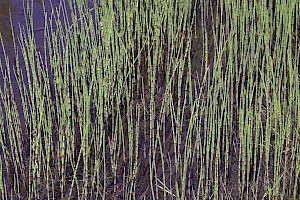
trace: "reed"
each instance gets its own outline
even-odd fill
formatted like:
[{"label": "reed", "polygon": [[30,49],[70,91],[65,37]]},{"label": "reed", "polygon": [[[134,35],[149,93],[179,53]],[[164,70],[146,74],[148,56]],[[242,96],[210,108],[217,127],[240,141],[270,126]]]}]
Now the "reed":
[{"label": "reed", "polygon": [[[24,7],[27,25],[19,27],[20,35],[13,37],[16,60],[13,64],[4,51],[5,59],[0,62],[1,75],[4,81],[0,91],[0,190],[2,199],[172,199],[298,199],[300,191],[299,144],[299,74],[298,1],[235,1],[221,0],[218,4],[214,1],[152,1],[108,0],[104,2],[95,0],[92,7],[82,1],[70,1],[62,3],[50,13],[45,12],[44,47],[39,50],[36,46],[32,15],[32,1],[25,1]],[[13,87],[14,76],[19,86]],[[19,57],[24,60],[25,66],[21,66]],[[17,97],[22,102],[18,106]]]}]

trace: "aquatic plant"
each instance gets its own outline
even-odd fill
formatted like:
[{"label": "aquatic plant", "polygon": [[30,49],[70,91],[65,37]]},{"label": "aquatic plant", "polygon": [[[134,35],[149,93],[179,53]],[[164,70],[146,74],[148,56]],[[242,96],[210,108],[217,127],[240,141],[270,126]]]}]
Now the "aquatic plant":
[{"label": "aquatic plant", "polygon": [[[26,27],[20,26],[20,35],[13,37],[16,59],[14,64],[4,52],[5,60],[1,60],[0,69],[4,81],[0,93],[1,97],[0,116],[0,193],[2,199],[133,199],[137,198],[144,199],[235,199],[239,198],[256,199],[299,199],[299,145],[299,76],[298,3],[294,1],[222,1],[218,4],[214,1],[154,1],[108,0],[93,2],[92,8],[84,1],[63,2],[49,14],[45,10],[44,48],[39,50],[36,45],[31,6],[33,2],[25,4]],[[14,75],[19,87],[13,88]],[[25,66],[21,66],[19,56],[24,60]],[[18,107],[16,98],[20,98],[22,104]]]}]

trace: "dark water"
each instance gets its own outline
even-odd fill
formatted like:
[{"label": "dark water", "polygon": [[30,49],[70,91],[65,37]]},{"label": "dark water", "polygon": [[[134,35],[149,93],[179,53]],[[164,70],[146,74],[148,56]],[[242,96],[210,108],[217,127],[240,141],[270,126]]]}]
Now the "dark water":
[{"label": "dark water", "polygon": [[[12,23],[14,29],[15,36],[19,36],[19,23],[21,27],[25,27],[26,25],[24,12],[27,13],[28,11],[26,8],[27,1],[23,3],[23,0],[0,0],[0,29],[4,42],[5,49],[10,56],[14,56],[13,45],[11,26],[10,19],[10,13],[11,11]],[[33,3],[33,18],[36,41],[37,46],[43,46],[43,29],[45,21],[44,20],[44,11],[43,7],[45,6],[46,12],[51,13],[51,5],[56,8],[59,4],[59,0],[45,1],[43,6],[43,0],[34,0]],[[1,54],[3,54],[3,50],[1,47]],[[30,4],[32,2],[28,1]],[[25,10],[24,8],[25,5]]]},{"label": "dark water", "polygon": [[[7,75],[6,72],[9,66],[12,75],[15,67],[16,54],[14,48],[12,35],[16,36],[15,37],[18,51],[18,55],[20,66],[22,73],[25,78],[25,86],[26,84],[26,72],[22,54],[18,39],[20,35],[20,27],[26,30],[26,18],[30,12],[33,17],[33,27],[36,47],[40,52],[43,59],[44,57],[44,42],[45,12],[47,13],[47,20],[48,22],[52,14],[52,17],[57,18],[57,14],[51,13],[54,12],[60,11],[61,21],[63,22],[63,17],[62,10],[66,10],[68,19],[71,23],[71,11],[69,3],[74,1],[50,0],[0,0],[0,29],[4,42],[4,46],[7,57],[8,56],[10,64],[5,64],[4,51],[0,43],[0,58],[4,71],[4,76],[0,71],[0,87],[3,92],[4,90],[4,79]],[[13,74],[11,77],[14,94],[20,116],[22,127],[24,130],[24,119],[21,107],[21,99],[16,78]],[[93,0],[84,1],[90,10],[95,6]],[[118,9],[116,9],[116,5],[114,5],[115,17],[115,22],[118,23]],[[12,31],[10,19],[10,13],[11,13],[13,32]],[[4,109],[3,105],[2,98],[0,98],[0,104]],[[47,63],[49,63],[49,59],[46,55]],[[74,9],[74,4],[70,6]],[[54,32],[56,27],[52,27]],[[95,4],[99,7],[100,3]],[[96,2],[102,2],[97,0]],[[27,9],[28,5],[30,9]],[[117,5],[120,7],[123,5]]]},{"label": "dark water", "polygon": [[[35,42],[38,49],[44,49],[44,31],[45,21],[44,12],[46,11],[49,17],[52,10],[58,7],[64,1],[56,0],[44,0],[46,1],[38,0],[0,0],[0,31],[2,35],[4,48],[3,47],[0,43],[0,59],[4,70],[4,74],[0,73],[0,86],[2,91],[4,91],[4,78],[8,76],[6,73],[9,66],[12,74],[13,74],[13,69],[15,66],[16,53],[15,52],[13,42],[13,33],[16,41],[16,47],[18,50],[18,54],[21,72],[25,75],[25,66],[20,46],[18,40],[20,33],[20,27],[26,29],[26,16],[29,11],[27,8],[27,1],[29,4],[31,12],[32,10],[33,22],[33,28],[35,36]],[[18,90],[18,85],[16,79],[14,75],[11,76],[13,91],[14,89],[14,97],[16,101],[19,114],[23,131],[25,127],[23,113],[21,107],[21,99],[20,94]],[[8,57],[10,62],[8,65],[5,61],[4,53],[4,49]],[[2,98],[0,98],[0,104],[4,109],[3,105]],[[14,30],[12,34],[12,26]],[[41,51],[42,57],[44,53]]]}]

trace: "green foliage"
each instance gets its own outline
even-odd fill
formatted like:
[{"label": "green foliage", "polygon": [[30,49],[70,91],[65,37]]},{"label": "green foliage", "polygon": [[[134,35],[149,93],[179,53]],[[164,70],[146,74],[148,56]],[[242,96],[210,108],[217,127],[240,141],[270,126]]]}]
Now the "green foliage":
[{"label": "green foliage", "polygon": [[[0,190],[2,199],[185,199],[263,199],[297,199],[299,195],[300,152],[299,121],[300,110],[298,37],[299,5],[296,1],[232,1],[222,0],[218,4],[213,1],[155,1],[108,0],[94,2],[92,9],[80,1],[70,1],[51,13],[45,13],[46,23],[44,29],[44,48],[42,52],[37,49],[30,12],[26,14],[26,27],[20,27],[21,33],[14,41],[16,60],[15,64],[11,64],[4,50],[5,60],[1,60],[0,67],[5,86],[0,89]],[[71,22],[65,10],[67,6],[71,7]],[[20,66],[18,53],[26,61],[24,66]],[[17,78],[18,88],[12,86],[14,74]],[[20,97],[21,105],[19,110],[16,99]],[[26,74],[22,73],[21,67],[25,67]]]}]

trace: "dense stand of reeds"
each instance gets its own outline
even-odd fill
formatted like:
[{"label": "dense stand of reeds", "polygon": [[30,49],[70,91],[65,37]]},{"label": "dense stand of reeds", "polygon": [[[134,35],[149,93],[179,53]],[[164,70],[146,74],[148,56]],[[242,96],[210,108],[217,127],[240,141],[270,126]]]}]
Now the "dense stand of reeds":
[{"label": "dense stand of reeds", "polygon": [[[115,0],[95,1],[92,8],[88,7],[87,1],[74,1],[68,0],[50,13],[45,12],[44,49],[37,49],[30,6],[32,2],[26,4],[26,26],[20,26],[20,34],[14,37],[16,63],[11,63],[7,54],[0,64],[1,76],[5,79],[0,90],[0,199],[212,199],[298,199],[300,191],[300,144],[299,31],[299,2],[295,0],[228,1],[184,0]],[[15,92],[12,86],[13,75],[17,78],[22,106],[18,109]],[[25,66],[20,66],[19,56],[25,61]],[[67,12],[67,7],[71,7],[71,12]]]}]

